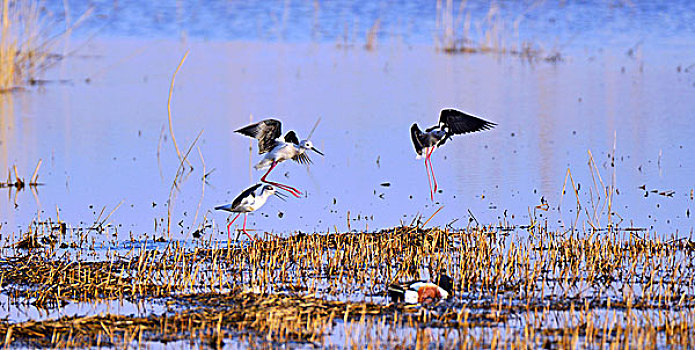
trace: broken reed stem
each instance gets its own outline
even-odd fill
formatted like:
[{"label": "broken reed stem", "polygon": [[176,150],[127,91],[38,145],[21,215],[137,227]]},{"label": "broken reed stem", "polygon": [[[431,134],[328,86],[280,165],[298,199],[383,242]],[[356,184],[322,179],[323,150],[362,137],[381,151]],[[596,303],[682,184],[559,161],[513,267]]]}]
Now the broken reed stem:
[{"label": "broken reed stem", "polygon": [[576,228],[581,210],[581,204],[578,192],[578,190],[573,179],[573,177],[571,173],[570,168],[568,168],[567,173],[570,179],[573,190],[575,194],[577,207],[575,221],[573,227]]},{"label": "broken reed stem", "polygon": [[103,226],[113,213],[123,204],[124,200],[121,200],[117,206],[110,212],[109,213],[106,217],[100,224],[100,226]]},{"label": "broken reed stem", "polygon": [[616,184],[616,170],[615,161],[617,142],[617,130],[614,130],[614,134],[613,151],[611,157],[611,166],[613,170],[612,175],[611,182],[611,186],[607,195],[608,209],[608,225],[612,226],[612,199]]},{"label": "broken reed stem", "polygon": [[[592,164],[593,158],[589,150],[589,160],[588,164],[591,176],[592,182],[594,186],[593,189],[589,186],[589,192],[590,202],[593,213],[592,215],[586,214],[591,222],[591,226],[593,227],[593,221],[596,220],[599,227],[600,223],[597,216],[597,208],[600,201],[600,196],[599,192],[598,187],[595,180],[594,171]],[[594,203],[594,189],[597,197],[597,203]]]},{"label": "broken reed stem", "polygon": [[436,210],[422,225],[422,227],[426,226],[429,222],[438,212],[442,210],[444,206],[442,206]]},{"label": "broken reed stem", "polygon": [[201,130],[191,144],[185,155],[181,159],[171,186],[169,196],[167,202],[167,235],[169,240],[171,237],[171,212],[173,204],[173,197],[174,191],[177,187],[177,183],[179,175],[183,172],[183,167],[185,162],[187,162],[187,158],[194,146],[197,142],[199,138],[202,134],[204,130]]},{"label": "broken reed stem", "polygon": [[179,160],[183,161],[182,155],[176,141],[173,129],[173,126],[171,114],[171,102],[173,91],[175,79],[177,74],[184,62],[190,50],[187,50],[178,65],[172,77],[169,92],[167,105],[169,129],[173,144],[174,144]]},{"label": "broken reed stem", "polygon": [[310,132],[307,137],[307,140],[309,140],[318,126],[321,120],[321,117],[318,117],[318,118]]},{"label": "broken reed stem", "polygon": [[100,225],[100,221],[101,217],[103,214],[106,208],[106,206],[103,206],[102,209],[97,217],[94,222],[94,223],[90,229],[90,230],[95,229]]},{"label": "broken reed stem", "polygon": [[42,159],[39,159],[39,160],[35,169],[30,180],[30,184],[34,184],[35,186],[38,176],[38,171],[42,163]]},{"label": "broken reed stem", "polygon": [[468,212],[472,219],[476,222],[477,226],[480,226],[480,224],[477,219],[473,214],[471,210],[469,209],[467,209]]},{"label": "broken reed stem", "polygon": [[[594,158],[593,154],[591,154],[591,150],[588,150],[590,159],[591,159],[591,164],[593,164],[593,170],[591,171],[596,171],[596,176],[598,176],[598,180],[601,184],[602,189],[605,197],[605,199],[603,203],[603,208],[600,208],[602,212],[606,207],[607,202],[608,204],[608,192],[609,190],[603,182],[603,178],[601,178],[601,174],[598,169],[598,166],[596,166],[596,162]],[[597,187],[596,191],[597,195],[599,191]],[[598,207],[598,202],[597,205]]]},{"label": "broken reed stem", "polygon": [[195,226],[199,212],[205,192],[206,178],[206,167],[204,158],[201,151],[199,147],[196,147],[202,164],[202,173],[203,175],[201,179],[201,193],[199,201],[196,210],[193,221],[190,227],[189,234],[196,229]]},{"label": "broken reed stem", "polygon": [[15,165],[13,165],[13,168],[15,176],[15,181],[19,183],[23,183],[23,182],[19,176],[18,173],[17,166]]},{"label": "broken reed stem", "polygon": [[162,143],[165,133],[165,128],[166,127],[162,126],[158,142],[156,154],[157,158],[157,163],[161,180],[164,182],[164,177],[161,164],[161,156],[160,158],[161,151],[161,147]]}]

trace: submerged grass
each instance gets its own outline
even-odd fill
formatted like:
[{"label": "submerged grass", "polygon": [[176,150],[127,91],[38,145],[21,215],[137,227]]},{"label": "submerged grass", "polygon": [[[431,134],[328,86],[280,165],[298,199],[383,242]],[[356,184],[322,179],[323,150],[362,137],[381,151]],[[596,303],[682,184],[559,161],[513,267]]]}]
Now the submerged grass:
[{"label": "submerged grass", "polygon": [[[501,230],[492,226],[477,226],[462,230],[401,226],[374,232],[300,235],[233,246],[211,240],[159,243],[142,239],[116,245],[85,239],[67,243],[71,229],[46,221],[17,239],[32,236],[41,246],[22,250],[8,240],[0,260],[0,283],[11,307],[53,309],[81,303],[95,304],[105,300],[144,301],[168,305],[166,313],[146,316],[106,315],[67,316],[57,319],[12,322],[11,318],[0,323],[0,335],[7,345],[47,347],[122,346],[136,342],[189,341],[199,345],[217,347],[230,340],[249,346],[264,344],[305,343],[321,346],[362,347],[426,347],[435,343],[466,348],[495,347],[530,347],[575,348],[579,343],[588,348],[608,346],[631,347],[691,346],[695,341],[695,269],[692,264],[695,244],[691,237],[664,241],[645,232],[617,229],[606,232],[549,231],[542,225],[529,225],[526,230]],[[393,304],[384,296],[387,284],[436,275],[443,270],[455,279],[453,299],[427,307]]]}]

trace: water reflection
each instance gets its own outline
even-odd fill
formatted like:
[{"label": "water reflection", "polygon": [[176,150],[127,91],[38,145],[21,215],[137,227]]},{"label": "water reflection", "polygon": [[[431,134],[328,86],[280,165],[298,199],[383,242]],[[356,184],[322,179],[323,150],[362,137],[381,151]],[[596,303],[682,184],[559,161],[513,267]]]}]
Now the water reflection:
[{"label": "water reflection", "polygon": [[10,167],[8,156],[9,156],[9,151],[8,146],[10,142],[9,138],[14,134],[14,112],[13,93],[4,93],[0,95],[0,166],[4,169],[9,169]]}]

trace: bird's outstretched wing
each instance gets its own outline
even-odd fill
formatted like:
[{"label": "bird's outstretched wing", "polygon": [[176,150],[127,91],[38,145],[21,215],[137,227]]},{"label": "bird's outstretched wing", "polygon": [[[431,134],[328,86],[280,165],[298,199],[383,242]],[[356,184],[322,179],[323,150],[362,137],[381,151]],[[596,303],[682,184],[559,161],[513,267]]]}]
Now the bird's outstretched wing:
[{"label": "bird's outstretched wing", "polygon": [[307,154],[305,152],[303,153],[299,153],[292,157],[292,160],[296,161],[297,163],[304,164],[308,165],[313,163]]},{"label": "bird's outstretched wing", "polygon": [[258,153],[261,154],[268,152],[274,148],[278,142],[275,140],[281,136],[281,121],[274,119],[267,119],[241,128],[234,131],[253,138],[258,139]]},{"label": "bird's outstretched wing", "polygon": [[255,190],[259,188],[262,184],[261,183],[257,183],[246,189],[234,199],[232,203],[215,207],[216,210],[223,210],[233,212],[235,208],[236,208],[240,205],[244,198],[250,196],[254,196]]},{"label": "bird's outstretched wing", "polygon": [[440,117],[439,121],[440,127],[445,128],[448,136],[492,129],[496,124],[471,115],[455,109],[442,109],[440,113]]},{"label": "bird's outstretched wing", "polygon": [[299,140],[295,132],[291,130],[292,131],[287,132],[285,136],[284,137],[285,142],[287,143],[291,143],[297,145],[299,145]]},{"label": "bird's outstretched wing", "polygon": [[423,150],[427,147],[424,145],[425,141],[424,138],[426,137],[423,133],[419,128],[415,122],[410,128],[411,138],[416,152],[420,157],[423,153]]}]

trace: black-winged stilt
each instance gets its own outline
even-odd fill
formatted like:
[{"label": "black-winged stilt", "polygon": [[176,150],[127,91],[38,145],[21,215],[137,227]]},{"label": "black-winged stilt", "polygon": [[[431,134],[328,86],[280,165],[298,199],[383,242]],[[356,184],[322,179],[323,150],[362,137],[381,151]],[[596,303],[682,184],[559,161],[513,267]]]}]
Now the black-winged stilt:
[{"label": "black-winged stilt", "polygon": [[425,304],[440,301],[438,300],[446,299],[453,295],[453,282],[451,278],[445,274],[440,274],[435,284],[428,281],[414,281],[398,284],[391,284],[388,288],[388,296],[395,302],[404,302],[410,304]]},{"label": "black-winged stilt", "polygon": [[[441,110],[438,124],[427,129],[423,133],[415,122],[411,127],[411,138],[419,159],[424,156],[425,160],[425,165],[431,192],[431,198],[433,201],[433,195],[437,190],[437,184],[431,160],[431,156],[435,148],[442,146],[451,136],[461,134],[486,130],[493,128],[496,124],[455,109],[448,108]],[[431,186],[434,181],[434,187]]]},{"label": "black-winged stilt", "polygon": [[237,214],[229,223],[227,226],[229,239],[231,242],[231,235],[230,228],[233,223],[242,213],[245,215],[243,227],[242,231],[251,239],[254,240],[247,232],[245,228],[246,224],[247,214],[258,209],[265,204],[269,196],[274,195],[284,200],[280,193],[275,191],[274,187],[270,185],[264,185],[258,183],[245,190],[234,199],[232,203],[215,207],[216,210],[222,210],[232,212]]},{"label": "black-winged stilt", "polygon": [[263,182],[274,185],[279,188],[287,191],[296,197],[301,197],[301,192],[290,186],[266,180],[267,175],[273,170],[278,163],[286,160],[291,159],[301,164],[310,164],[311,160],[306,153],[307,150],[311,150],[323,156],[323,153],[314,147],[309,139],[300,141],[294,131],[290,131],[281,139],[281,121],[274,119],[267,119],[247,126],[234,131],[247,136],[258,139],[258,154],[265,154],[264,158],[254,166],[257,169],[269,167],[269,170],[259,179]]}]

